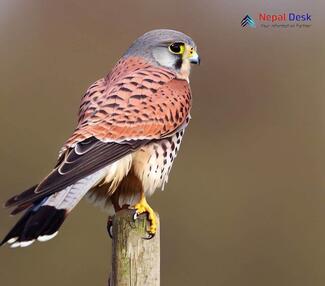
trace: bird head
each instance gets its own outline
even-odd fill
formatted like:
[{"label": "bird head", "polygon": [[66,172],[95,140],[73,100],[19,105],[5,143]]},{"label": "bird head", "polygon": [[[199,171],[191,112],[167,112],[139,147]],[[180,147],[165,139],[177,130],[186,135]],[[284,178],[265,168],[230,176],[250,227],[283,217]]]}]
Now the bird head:
[{"label": "bird head", "polygon": [[130,47],[124,55],[124,57],[133,56],[143,57],[145,59],[155,65],[167,68],[175,72],[178,78],[187,79],[189,78],[191,64],[200,64],[200,58],[198,54],[196,45],[192,39],[184,33],[177,31],[164,29],[150,31],[139,37]]}]

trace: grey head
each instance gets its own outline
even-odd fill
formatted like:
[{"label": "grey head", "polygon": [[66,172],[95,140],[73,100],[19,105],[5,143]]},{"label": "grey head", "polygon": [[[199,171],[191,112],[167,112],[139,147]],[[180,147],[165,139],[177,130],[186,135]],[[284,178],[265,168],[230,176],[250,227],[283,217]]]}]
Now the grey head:
[{"label": "grey head", "polygon": [[123,57],[135,56],[142,57],[156,65],[165,67],[173,70],[178,73],[184,70],[189,72],[191,62],[194,64],[199,64],[200,60],[197,51],[196,43],[187,35],[178,31],[166,29],[159,29],[150,31],[144,34],[137,39],[135,41],[125,53]]}]

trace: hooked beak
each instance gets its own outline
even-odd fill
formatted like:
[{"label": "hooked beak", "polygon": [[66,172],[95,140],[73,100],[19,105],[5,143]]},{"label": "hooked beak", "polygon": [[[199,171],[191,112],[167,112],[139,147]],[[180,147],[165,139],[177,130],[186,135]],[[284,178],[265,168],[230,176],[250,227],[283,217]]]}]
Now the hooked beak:
[{"label": "hooked beak", "polygon": [[200,62],[200,58],[196,51],[193,51],[190,56],[189,58],[190,62],[190,63],[194,64],[198,64],[199,66]]}]

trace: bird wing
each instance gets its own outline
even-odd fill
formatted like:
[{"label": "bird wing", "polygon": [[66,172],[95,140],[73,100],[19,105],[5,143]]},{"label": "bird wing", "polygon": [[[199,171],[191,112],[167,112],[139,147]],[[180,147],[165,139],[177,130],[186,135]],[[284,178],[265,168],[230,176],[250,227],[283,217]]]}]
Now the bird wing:
[{"label": "bird wing", "polygon": [[6,206],[20,206],[29,202],[35,201],[59,191],[85,177],[131,153],[150,142],[167,136],[175,132],[188,121],[191,104],[191,95],[188,82],[183,80],[178,80],[172,72],[166,69],[154,67],[140,59],[133,58],[120,61],[107,78],[98,81],[88,89],[83,99],[80,109],[78,127],[62,149],[58,162],[54,170],[35,188],[30,189],[8,200]]},{"label": "bird wing", "polygon": [[[24,210],[24,206],[28,206],[28,203],[37,201],[54,193],[64,189],[85,177],[101,169],[106,166],[131,153],[147,143],[150,140],[131,140],[118,143],[111,142],[107,143],[101,141],[93,137],[91,137],[75,145],[75,147],[68,150],[61,156],[60,161],[51,173],[37,186],[29,189],[24,192],[9,199],[5,205],[6,207],[21,206]],[[18,207],[16,213],[20,211]]]},{"label": "bird wing", "polygon": [[79,116],[79,123],[74,133],[66,143],[62,151],[85,139],[94,136],[98,139],[104,142],[119,142],[132,139],[158,139],[167,134],[171,133],[185,122],[188,118],[191,105],[191,94],[188,82],[184,80],[177,79],[173,72],[165,68],[153,66],[149,63],[140,58],[132,57],[120,61],[107,78],[100,80],[88,89],[82,101]]}]

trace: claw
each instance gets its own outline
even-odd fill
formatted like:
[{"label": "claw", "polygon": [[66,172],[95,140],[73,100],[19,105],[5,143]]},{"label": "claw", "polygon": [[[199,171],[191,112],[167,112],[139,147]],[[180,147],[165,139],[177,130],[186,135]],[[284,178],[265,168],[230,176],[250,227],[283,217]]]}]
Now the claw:
[{"label": "claw", "polygon": [[150,223],[149,229],[147,230],[148,234],[148,237],[144,237],[143,239],[147,239],[148,240],[152,239],[155,235],[157,230],[157,220],[156,215],[152,208],[149,205],[146,200],[145,196],[142,194],[141,198],[139,202],[139,203],[134,206],[135,212],[133,216],[133,220],[135,221],[138,217],[140,215],[144,213],[148,214],[147,215],[147,217]]},{"label": "claw", "polygon": [[155,237],[155,233],[152,233],[148,232],[148,237],[143,237],[144,240],[150,240]]},{"label": "claw", "polygon": [[113,239],[113,221],[112,217],[108,217],[107,226],[107,231],[111,239]]},{"label": "claw", "polygon": [[133,217],[133,221],[136,221],[139,215],[138,215],[137,211],[135,211]]}]

